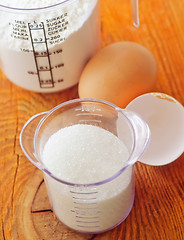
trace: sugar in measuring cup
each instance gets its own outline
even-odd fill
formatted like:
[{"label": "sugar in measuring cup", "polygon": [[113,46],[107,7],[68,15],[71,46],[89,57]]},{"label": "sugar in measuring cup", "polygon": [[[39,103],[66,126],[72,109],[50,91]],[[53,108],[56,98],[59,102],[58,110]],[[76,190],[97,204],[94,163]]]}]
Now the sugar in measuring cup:
[{"label": "sugar in measuring cup", "polygon": [[105,101],[93,99],[77,99],[66,102],[49,111],[38,114],[32,117],[24,126],[21,132],[20,139],[20,143],[23,150],[28,159],[38,168],[43,171],[48,194],[53,211],[60,221],[69,227],[78,231],[89,233],[99,233],[112,229],[123,221],[128,215],[131,210],[134,199],[134,163],[138,161],[151,165],[162,165],[167,164],[179,157],[184,152],[184,109],[182,105],[173,98],[165,94],[159,93],[150,93],[141,96],[135,99],[128,105],[126,109],[122,109],[112,104]]},{"label": "sugar in measuring cup", "polygon": [[[43,171],[48,194],[52,208],[58,219],[71,228],[81,232],[94,233],[104,232],[120,224],[128,215],[132,207],[134,199],[134,163],[138,160],[145,150],[149,142],[150,136],[149,128],[145,121],[138,115],[130,111],[121,109],[110,103],[104,101],[89,99],[77,99],[62,104],[47,112],[39,114],[31,118],[25,125],[21,133],[20,140],[21,146],[28,159],[36,166]],[[58,157],[63,159],[62,163],[58,165]],[[60,154],[64,154],[62,158]]]},{"label": "sugar in measuring cup", "polygon": [[[50,0],[48,6],[48,1],[44,0],[40,1],[30,0],[2,0],[0,4],[0,58],[1,68],[7,78],[17,85],[29,90],[39,92],[56,92],[74,86],[79,81],[80,75],[86,63],[96,52],[100,45],[100,31],[99,4],[99,0]],[[138,0],[131,0],[132,6],[134,22],[136,26],[138,22]]]}]

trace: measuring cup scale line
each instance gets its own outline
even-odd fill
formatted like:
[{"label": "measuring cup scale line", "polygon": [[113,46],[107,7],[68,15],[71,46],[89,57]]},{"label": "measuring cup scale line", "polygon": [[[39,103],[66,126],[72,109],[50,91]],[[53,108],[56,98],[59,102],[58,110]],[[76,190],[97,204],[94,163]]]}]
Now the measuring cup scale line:
[{"label": "measuring cup scale line", "polygon": [[91,113],[87,113],[81,112],[83,113],[79,113],[75,115],[78,117],[86,116],[91,117],[88,119],[80,119],[78,122],[82,124],[84,123],[95,122],[99,124],[103,121],[101,120],[95,119],[90,118],[92,117],[102,117],[102,114]]},{"label": "measuring cup scale line", "polygon": [[[48,194],[51,204],[53,211],[58,219],[62,222],[67,226],[73,229],[81,232],[90,233],[100,233],[111,229],[120,224],[128,215],[132,208],[134,200],[134,176],[126,189],[122,189],[120,185],[116,183],[116,188],[113,192],[111,186],[106,186],[105,189],[101,189],[100,192],[98,190],[98,197],[93,198],[89,200],[83,199],[70,198],[71,193],[66,189],[68,188],[63,189],[63,187],[55,188],[51,183],[47,175],[46,183]],[[96,202],[98,206],[96,210],[91,208],[91,203],[89,206],[89,201]],[[87,223],[79,224],[78,220],[83,217],[87,217],[91,220],[83,219]],[[99,220],[99,224],[89,223],[90,222],[94,222],[91,217],[95,217]],[[74,207],[78,207],[76,200],[82,209],[76,208]],[[121,181],[122,184],[124,179],[119,179],[118,182]],[[107,192],[108,190],[112,190],[108,193]]]},{"label": "measuring cup scale line", "polygon": [[[99,224],[99,218],[98,214],[101,212],[98,209],[98,203],[93,201],[97,201],[97,197],[98,191],[92,191],[88,190],[90,191],[79,192],[75,191],[70,191],[70,192],[72,195],[74,207],[75,208],[70,211],[75,215],[77,227],[80,228],[84,229],[87,228],[99,228],[100,226],[96,224]],[[81,196],[82,194],[82,198]]]},{"label": "measuring cup scale line", "polygon": [[[49,50],[47,42],[50,39],[46,37],[46,33],[43,22],[39,23],[41,24],[36,24],[36,26],[32,25],[34,24],[28,23],[28,24],[33,51],[37,72],[38,77],[40,85],[40,88],[53,88],[55,83],[52,70],[55,68],[53,67],[52,68],[50,56],[53,54],[49,52]],[[45,46],[45,51],[40,52],[35,50],[38,44],[44,44]],[[41,29],[41,31],[39,39],[37,37],[35,38],[32,36],[35,35],[31,32],[35,31],[39,31],[39,33]],[[42,74],[43,72],[47,72],[48,73],[46,79],[46,80],[41,79]],[[64,63],[61,63],[57,65],[55,67],[56,68],[64,67]],[[47,59],[43,61],[44,62],[40,61],[40,57],[42,61],[44,59],[41,58],[45,58]],[[61,50],[57,52],[59,53],[63,52],[62,48]],[[42,66],[44,65],[42,64],[48,62],[47,65]],[[58,82],[63,82],[63,78],[62,80],[58,80]],[[64,38],[63,41],[65,40]],[[43,30],[43,34],[42,32]]]},{"label": "measuring cup scale line", "polygon": [[[103,116],[101,112],[101,109],[95,108],[94,106],[90,107],[83,105],[84,106],[80,106],[82,107],[74,110],[77,112],[80,112],[75,115],[80,118],[78,121],[78,123],[82,124],[87,123],[93,122],[94,124],[98,126],[99,125],[102,123],[102,120],[101,120]],[[86,119],[80,119],[85,116],[90,118]],[[92,119],[92,117],[98,117],[101,119]]]},{"label": "measuring cup scale line", "polygon": [[[76,223],[76,227],[78,227],[77,231],[86,232],[97,232],[103,232],[107,230],[109,230],[120,224],[128,215],[133,205],[133,199],[129,202],[130,199],[124,198],[125,197],[124,195],[122,199],[121,197],[116,204],[113,203],[114,199],[110,197],[109,200],[111,199],[111,200],[107,206],[104,198],[100,201],[99,197],[93,200],[97,202],[97,207],[92,209],[89,204],[90,203],[87,203],[84,208],[84,203],[80,204],[83,207],[78,207],[71,211],[74,215],[75,213]],[[125,213],[120,203],[126,201],[128,201],[130,205],[128,206],[129,211]],[[78,218],[82,219],[83,224],[77,224],[79,223]],[[107,228],[107,222],[111,222],[111,224],[110,228]],[[117,196],[114,196],[116,200],[117,200]],[[107,215],[104,216],[105,211],[106,213]],[[117,223],[117,219],[118,217],[119,221]],[[133,190],[133,186],[131,186],[132,188],[132,192]],[[110,213],[108,214],[107,214],[108,211]],[[118,211],[118,216],[117,214]],[[123,215],[123,220],[122,218]]]},{"label": "measuring cup scale line", "polygon": [[[49,55],[48,47],[47,42],[46,35],[43,22],[42,21],[39,25],[39,27],[35,27],[30,23],[28,23],[28,24],[30,35],[33,51],[34,56],[35,60],[36,67],[37,69],[37,73],[40,85],[40,87],[48,87],[54,87],[53,77],[51,67],[51,63]],[[36,60],[38,59],[40,54],[36,54],[35,44],[45,44],[45,48],[46,54],[43,56],[41,57],[46,57],[48,61],[48,67],[43,67],[39,66],[39,61]],[[45,81],[41,80],[40,71],[48,71],[49,75],[50,74],[49,78],[50,79]],[[43,31],[43,37],[39,38],[39,40],[34,38],[33,40],[33,36],[32,31],[38,31],[41,30]],[[45,86],[45,82],[47,85]],[[49,82],[50,84],[50,86],[48,84]]]},{"label": "measuring cup scale line", "polygon": [[[99,229],[104,227],[99,224],[102,222],[100,215],[103,212],[99,210],[98,204],[98,199],[97,195],[98,193],[97,191],[95,192],[74,192],[78,195],[82,194],[86,195],[91,194],[96,194],[96,197],[88,198],[74,197],[72,198],[77,199],[81,201],[80,202],[74,202],[75,204],[79,204],[80,206],[81,207],[76,206],[78,207],[74,206],[74,208],[76,210],[71,210],[71,212],[75,214],[77,226],[78,227],[82,230],[85,231],[83,230],[95,229]],[[97,202],[90,203],[87,201],[92,200],[93,200],[97,201]],[[91,207],[91,205],[95,205],[95,207]],[[82,204],[81,200],[83,200],[83,202]],[[80,218],[80,220],[77,219]]]},{"label": "measuring cup scale line", "polygon": [[90,113],[79,113],[77,114],[76,115],[76,116],[80,116],[79,117],[83,115],[86,116],[95,116],[102,117],[102,114]]},{"label": "measuring cup scale line", "polygon": [[[91,112],[95,112],[93,111],[101,112],[102,110],[101,109],[94,106],[91,106],[83,105],[79,108],[76,108],[75,111],[78,112],[76,111],[83,112],[88,112],[86,111]],[[89,100],[91,99],[89,98],[88,98]]]}]

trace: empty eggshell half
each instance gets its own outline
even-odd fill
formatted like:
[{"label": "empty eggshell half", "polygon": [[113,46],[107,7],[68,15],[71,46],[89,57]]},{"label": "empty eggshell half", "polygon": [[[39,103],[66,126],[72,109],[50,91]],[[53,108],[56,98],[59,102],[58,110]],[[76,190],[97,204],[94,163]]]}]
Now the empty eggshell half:
[{"label": "empty eggshell half", "polygon": [[150,129],[151,133],[151,138],[150,143],[146,151],[143,155],[139,161],[146,164],[155,166],[164,165],[169,163],[177,159],[184,151],[184,107],[175,99],[165,94],[161,93],[151,93],[149,94],[145,94],[133,100],[126,108],[139,114],[147,123]]},{"label": "empty eggshell half", "polygon": [[84,69],[81,76],[78,87],[79,97],[82,98],[93,98],[105,100],[117,105],[122,108],[125,108],[127,104],[131,101],[136,97],[142,94],[154,91],[157,75],[157,64],[155,59],[152,53],[147,49],[139,44],[132,42],[119,42],[110,45],[100,50],[88,63]]}]

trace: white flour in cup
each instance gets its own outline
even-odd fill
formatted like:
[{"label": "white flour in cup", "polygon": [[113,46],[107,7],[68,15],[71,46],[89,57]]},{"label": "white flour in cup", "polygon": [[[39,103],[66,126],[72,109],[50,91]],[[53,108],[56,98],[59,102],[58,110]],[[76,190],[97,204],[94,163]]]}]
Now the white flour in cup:
[{"label": "white flour in cup", "polygon": [[[78,81],[83,68],[90,57],[94,55],[98,48],[100,40],[99,27],[98,4],[98,0],[72,0],[65,4],[59,5],[49,11],[38,10],[34,11],[30,14],[25,10],[23,15],[22,10],[17,13],[11,12],[3,12],[1,6],[0,11],[0,32],[1,36],[0,43],[0,64],[2,69],[5,74],[11,81],[20,86],[29,90],[40,92],[53,92],[65,89],[75,85]],[[58,3],[62,1],[54,0],[47,1],[45,0],[40,1],[32,0],[11,0],[7,1],[3,0],[0,4],[18,8],[39,8]]]}]

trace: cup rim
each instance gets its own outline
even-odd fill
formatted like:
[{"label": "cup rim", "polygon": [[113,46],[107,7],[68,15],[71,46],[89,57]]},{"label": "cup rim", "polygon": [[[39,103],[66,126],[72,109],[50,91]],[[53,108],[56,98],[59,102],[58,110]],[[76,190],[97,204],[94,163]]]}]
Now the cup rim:
[{"label": "cup rim", "polygon": [[[45,114],[45,115],[41,120],[37,126],[35,131],[34,138],[34,143],[35,154],[37,159],[40,164],[39,165],[39,169],[40,169],[51,177],[57,181],[66,185],[75,186],[83,186],[87,187],[92,186],[98,186],[106,183],[111,181],[116,178],[129,167],[133,165],[136,161],[131,161],[133,154],[134,153],[136,144],[135,141],[136,136],[135,135],[135,131],[133,126],[131,122],[128,117],[123,113],[128,110],[122,109],[115,105],[111,103],[104,100],[102,100],[91,98],[78,98],[76,99],[70,100],[60,104],[53,108]],[[74,103],[78,103],[80,102],[89,102],[100,103],[109,106],[113,108],[118,112],[122,114],[126,119],[132,131],[133,135],[133,145],[132,150],[128,158],[125,163],[125,166],[121,168],[114,174],[112,176],[100,181],[92,183],[75,183],[66,181],[59,178],[55,176],[49,170],[44,167],[44,165],[41,160],[37,151],[37,145],[36,141],[41,127],[45,120],[49,118],[50,115],[60,108],[70,105]]]},{"label": "cup rim", "polygon": [[0,4],[0,11],[1,11],[17,14],[31,14],[39,12],[44,12],[52,10],[54,10],[59,7],[71,4],[71,3],[77,1],[75,0],[65,0],[61,1],[61,0],[57,2],[59,3],[47,5],[42,7],[24,8],[16,7],[12,7],[5,4]]}]

